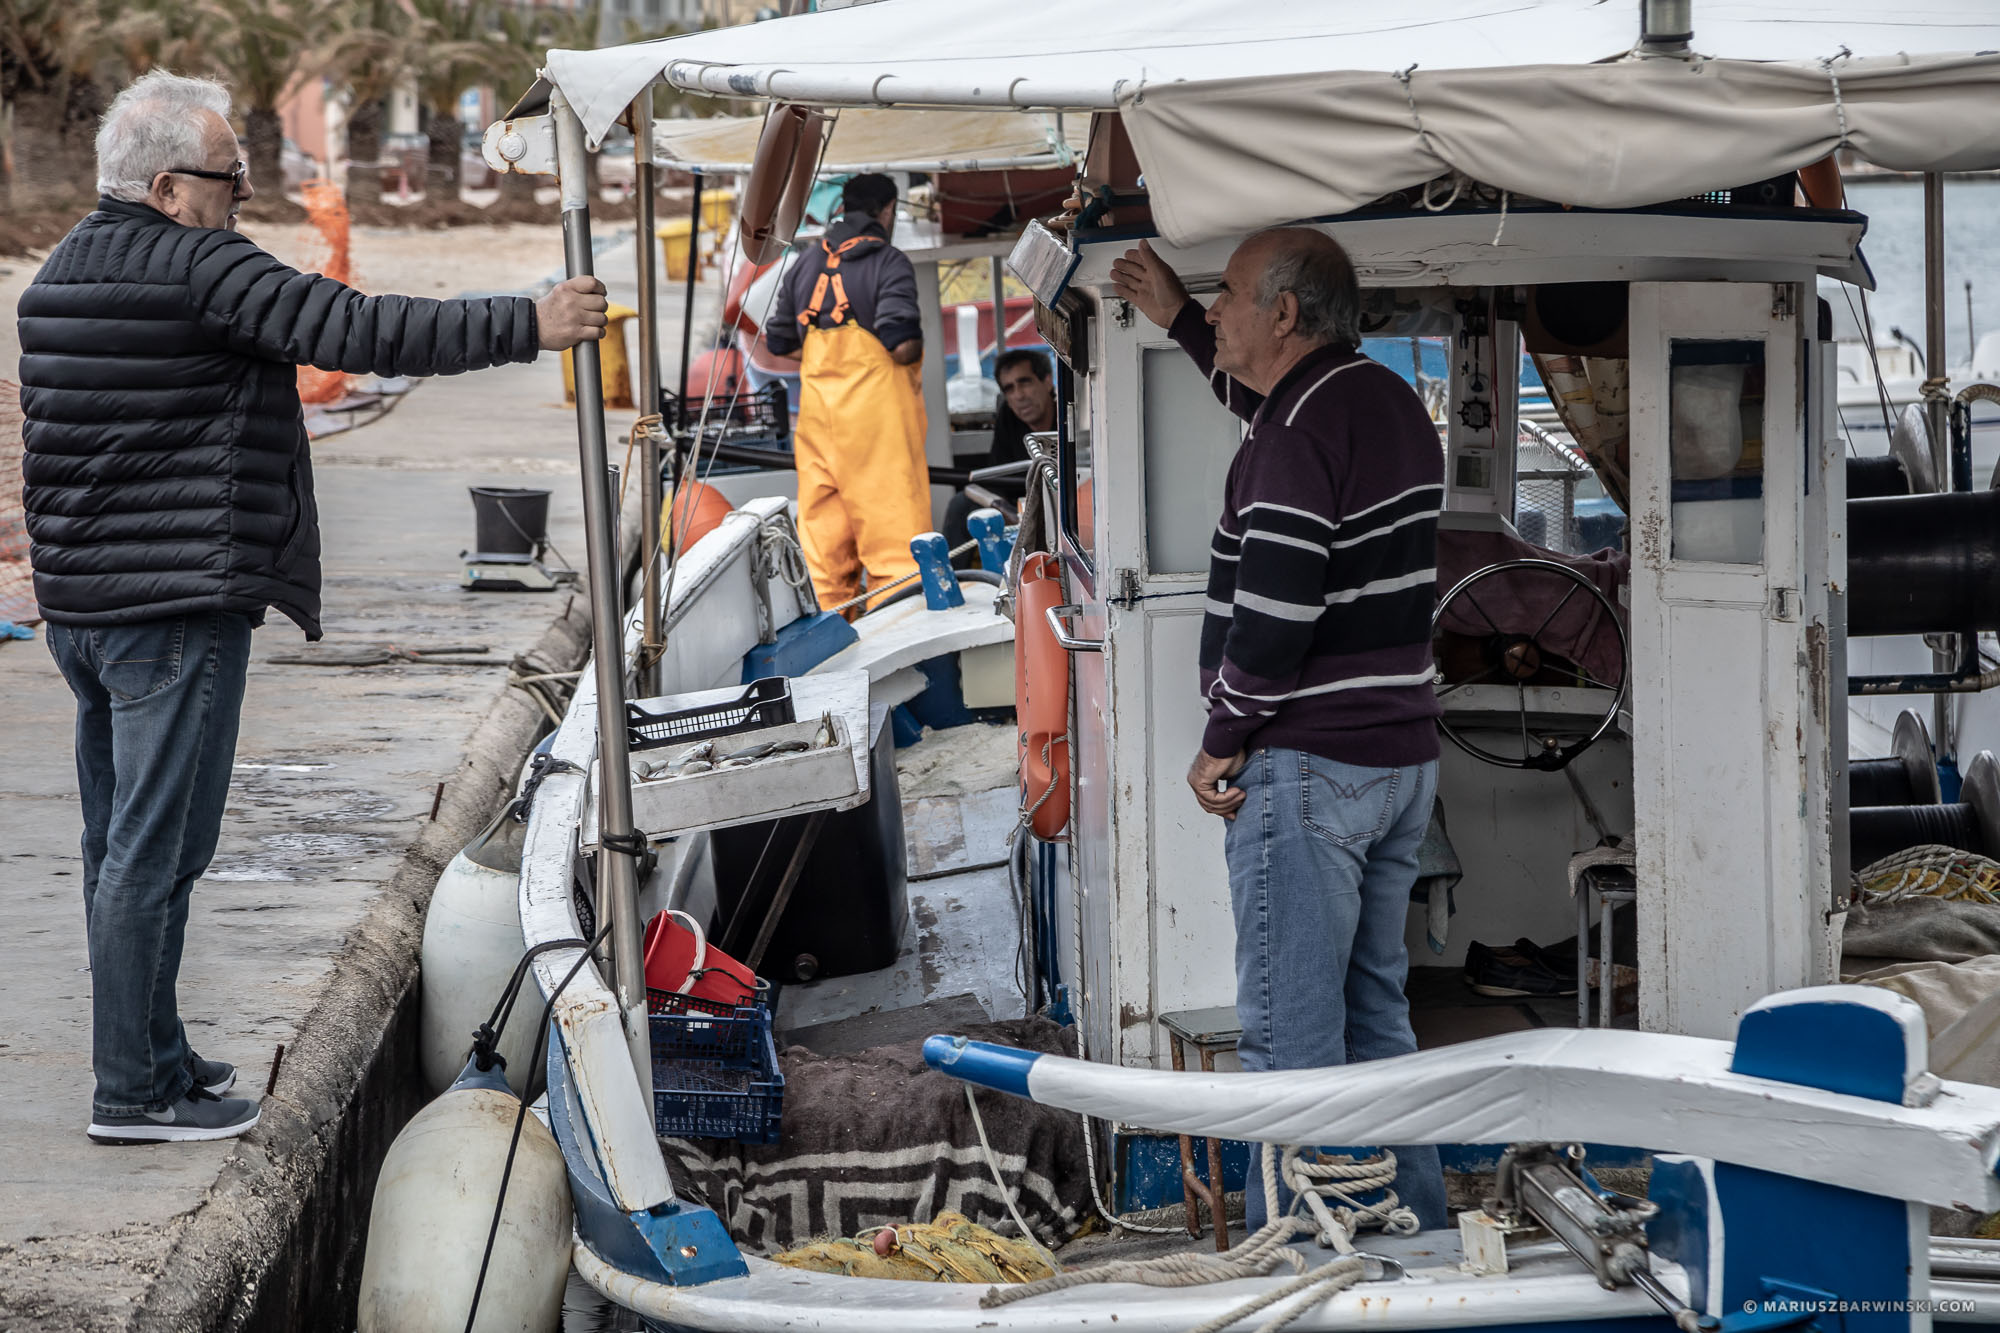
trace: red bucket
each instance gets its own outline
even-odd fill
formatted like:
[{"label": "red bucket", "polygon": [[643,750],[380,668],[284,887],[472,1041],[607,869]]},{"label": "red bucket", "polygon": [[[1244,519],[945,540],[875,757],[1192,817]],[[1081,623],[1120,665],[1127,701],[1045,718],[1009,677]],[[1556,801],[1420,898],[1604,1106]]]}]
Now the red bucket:
[{"label": "red bucket", "polygon": [[688,913],[670,909],[655,916],[648,924],[643,941],[644,970],[648,989],[684,993],[732,1007],[755,1003],[759,986],[750,968],[707,943],[698,922]]}]

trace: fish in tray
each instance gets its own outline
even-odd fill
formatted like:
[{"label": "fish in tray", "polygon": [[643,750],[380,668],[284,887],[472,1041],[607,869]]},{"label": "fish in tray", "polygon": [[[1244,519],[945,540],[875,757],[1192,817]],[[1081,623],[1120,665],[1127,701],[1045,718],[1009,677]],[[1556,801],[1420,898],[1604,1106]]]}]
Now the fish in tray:
[{"label": "fish in tray", "polygon": [[709,772],[722,768],[744,768],[771,757],[829,747],[839,743],[831,713],[823,713],[819,729],[811,739],[791,739],[768,741],[731,752],[719,752],[716,739],[705,740],[665,760],[650,761],[634,758],[632,765],[634,776],[641,781],[668,779]]}]

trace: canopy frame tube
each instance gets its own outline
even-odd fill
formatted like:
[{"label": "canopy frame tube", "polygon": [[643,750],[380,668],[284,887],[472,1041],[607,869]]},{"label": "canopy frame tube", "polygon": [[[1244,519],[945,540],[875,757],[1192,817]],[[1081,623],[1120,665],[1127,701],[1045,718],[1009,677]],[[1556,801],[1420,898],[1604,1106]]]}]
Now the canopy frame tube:
[{"label": "canopy frame tube", "polygon": [[[639,1083],[650,1105],[652,1094],[650,1047],[637,901],[636,843],[629,778],[629,755],[625,718],[626,689],[617,509],[611,489],[599,345],[586,338],[573,349],[597,706],[601,839],[595,865],[600,907],[611,920],[614,987]],[[592,255],[583,125],[560,90],[552,91],[550,110],[555,123],[562,226],[567,277],[592,276]]]}]

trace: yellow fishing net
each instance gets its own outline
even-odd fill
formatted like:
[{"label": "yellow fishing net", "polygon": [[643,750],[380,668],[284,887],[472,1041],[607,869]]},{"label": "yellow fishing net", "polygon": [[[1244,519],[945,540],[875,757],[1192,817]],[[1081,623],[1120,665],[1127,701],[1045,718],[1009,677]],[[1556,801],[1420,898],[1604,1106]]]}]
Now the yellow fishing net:
[{"label": "yellow fishing net", "polygon": [[2000,862],[1960,849],[1937,845],[1924,845],[1894,854],[1867,867],[1856,874],[1863,900],[1869,903],[1891,902],[1922,896],[2000,905]]},{"label": "yellow fishing net", "polygon": [[[1024,1283],[1056,1275],[1028,1242],[1005,1238],[955,1212],[946,1211],[930,1223],[881,1228],[855,1237],[812,1242],[774,1256],[775,1262],[800,1269],[859,1277],[912,1281],[975,1283]],[[885,1254],[878,1253],[876,1238],[881,1232],[893,1232],[894,1243]]]}]

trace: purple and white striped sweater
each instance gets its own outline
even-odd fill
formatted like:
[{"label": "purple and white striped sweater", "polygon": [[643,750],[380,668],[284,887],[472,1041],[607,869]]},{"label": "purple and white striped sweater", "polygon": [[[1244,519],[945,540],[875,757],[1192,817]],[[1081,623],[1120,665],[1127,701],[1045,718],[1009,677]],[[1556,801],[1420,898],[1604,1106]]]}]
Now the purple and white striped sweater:
[{"label": "purple and white striped sweater", "polygon": [[1250,425],[1227,475],[1224,510],[1215,532],[1200,650],[1201,684],[1210,710],[1202,747],[1217,758],[1255,748],[1290,748],[1365,767],[1397,767],[1438,757],[1429,621],[1435,605],[1436,528],[1443,492],[1443,457],[1436,428],[1412,389],[1392,371],[1354,351],[1326,347],[1305,357],[1264,397],[1213,368],[1214,336],[1200,304],[1191,300],[1175,319],[1169,333],[1209,377],[1219,399]]}]

